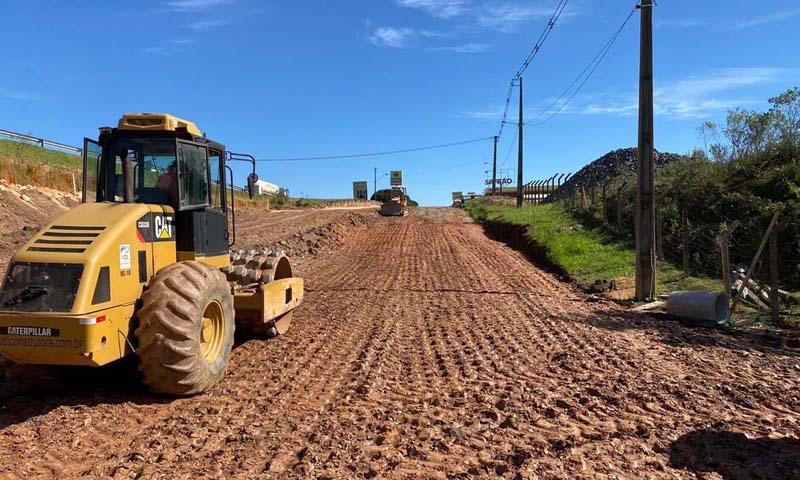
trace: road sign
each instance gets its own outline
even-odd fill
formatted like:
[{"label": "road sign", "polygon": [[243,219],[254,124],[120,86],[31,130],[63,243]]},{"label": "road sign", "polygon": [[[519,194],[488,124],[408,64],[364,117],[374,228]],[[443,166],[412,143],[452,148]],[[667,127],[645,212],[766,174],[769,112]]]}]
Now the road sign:
[{"label": "road sign", "polygon": [[390,171],[390,185],[393,186],[402,186],[403,184],[403,176],[402,171]]},{"label": "road sign", "polygon": [[[497,185],[508,185],[512,184],[512,179],[510,178],[497,178]],[[490,179],[486,179],[485,181],[485,185],[490,185],[492,184],[492,180]]]},{"label": "road sign", "polygon": [[353,200],[368,200],[368,181],[353,181]]}]

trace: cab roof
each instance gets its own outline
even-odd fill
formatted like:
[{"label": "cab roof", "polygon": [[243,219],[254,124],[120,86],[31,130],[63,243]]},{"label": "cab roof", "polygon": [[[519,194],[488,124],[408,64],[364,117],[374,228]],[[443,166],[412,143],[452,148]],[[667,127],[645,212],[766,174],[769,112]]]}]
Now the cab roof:
[{"label": "cab roof", "polygon": [[203,137],[202,133],[195,123],[166,113],[125,113],[120,119],[118,123],[118,130],[158,131],[175,131],[178,129],[185,129],[189,134],[199,137]]}]

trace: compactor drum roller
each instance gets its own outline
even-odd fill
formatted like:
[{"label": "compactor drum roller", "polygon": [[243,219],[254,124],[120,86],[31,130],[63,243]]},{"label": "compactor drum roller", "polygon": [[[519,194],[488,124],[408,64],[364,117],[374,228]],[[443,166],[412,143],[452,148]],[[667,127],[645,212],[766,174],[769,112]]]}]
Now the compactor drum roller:
[{"label": "compactor drum roller", "polygon": [[[253,157],[227,152],[224,145],[207,139],[193,123],[167,114],[125,114],[116,128],[101,128],[98,140],[84,139],[82,204],[58,218],[38,233],[13,256],[0,290],[0,355],[21,364],[102,366],[130,355],[137,355],[144,382],[154,392],[172,395],[189,395],[201,392],[216,384],[224,375],[231,353],[235,332],[274,335],[287,331],[293,309],[303,301],[303,280],[295,277],[283,251],[274,250],[228,251],[235,242],[235,220],[231,170],[225,162]],[[255,182],[254,171],[247,180]]]},{"label": "compactor drum roller", "polygon": [[390,198],[381,204],[379,214],[383,216],[406,216],[408,212],[407,209],[408,200],[405,187],[400,186],[398,187],[392,187]]}]

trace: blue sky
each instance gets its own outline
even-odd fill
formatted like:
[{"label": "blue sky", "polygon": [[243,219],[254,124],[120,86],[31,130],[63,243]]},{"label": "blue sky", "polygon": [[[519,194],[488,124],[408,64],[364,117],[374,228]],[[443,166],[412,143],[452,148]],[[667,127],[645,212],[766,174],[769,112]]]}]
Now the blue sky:
[{"label": "blue sky", "polygon": [[[557,0],[405,0],[323,1],[185,0],[57,2],[33,1],[3,3],[0,25],[0,43],[5,45],[0,76],[0,127],[79,146],[84,136],[96,137],[98,126],[113,125],[124,111],[166,111],[195,121],[209,136],[228,145],[229,149],[269,158],[346,154],[409,148],[496,135],[509,82],[542,30]],[[729,107],[765,108],[767,98],[800,83],[800,56],[798,52],[800,6],[791,0],[660,0],[655,10],[656,149],[685,153],[699,144],[695,127],[705,120],[721,121]],[[639,17],[637,12],[592,78],[566,108],[542,126],[525,128],[525,181],[576,169],[612,149],[636,145]],[[381,173],[402,168],[411,196],[428,205],[449,204],[451,191],[480,191],[492,158],[491,140],[452,148],[366,159],[261,163],[260,177],[288,187],[292,194],[326,198],[349,197],[353,180],[369,180],[372,188],[373,166]],[[525,117],[534,119],[570,83],[631,10],[633,0],[570,0],[563,16],[525,74]],[[498,156],[503,168],[515,168],[514,129],[510,126],[501,137]],[[516,120],[516,95],[512,100],[512,120]]]}]

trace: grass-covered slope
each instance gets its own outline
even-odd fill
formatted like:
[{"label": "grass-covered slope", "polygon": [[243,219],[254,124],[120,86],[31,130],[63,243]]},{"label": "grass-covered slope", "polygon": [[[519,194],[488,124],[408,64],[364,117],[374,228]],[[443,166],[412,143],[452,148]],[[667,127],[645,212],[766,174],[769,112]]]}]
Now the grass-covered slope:
[{"label": "grass-covered slope", "polygon": [[[491,205],[481,202],[469,202],[466,207],[472,218],[481,223],[499,222],[527,228],[526,236],[544,253],[546,262],[565,272],[569,277],[585,287],[600,281],[614,281],[619,289],[613,296],[620,298],[629,298],[633,296],[633,280],[635,273],[635,248],[630,242],[616,239],[603,229],[585,227],[572,215],[557,205],[551,204],[528,206],[519,209],[500,205]],[[670,263],[660,261],[657,273],[657,289],[659,293],[688,289],[718,289],[722,287],[714,280],[694,277],[686,277]]]},{"label": "grass-covered slope", "polygon": [[73,188],[80,189],[81,185],[81,157],[61,152],[45,149],[38,146],[7,140],[0,140],[0,178],[15,184],[25,185],[44,186],[72,193]]}]

